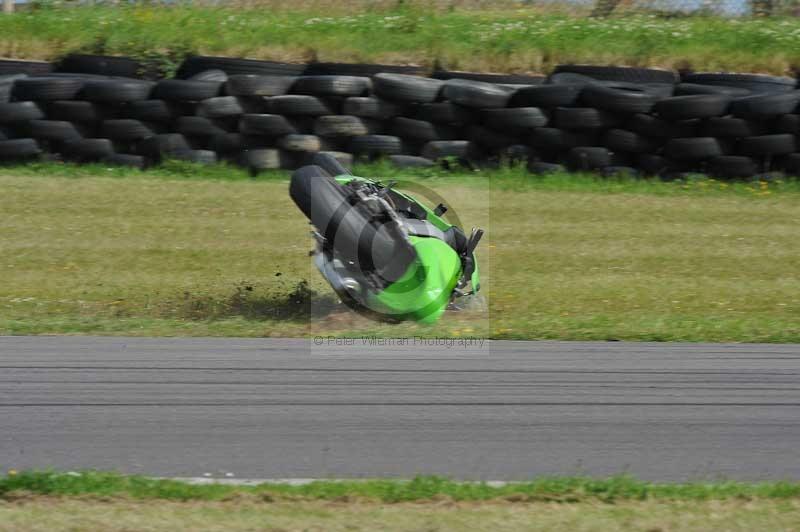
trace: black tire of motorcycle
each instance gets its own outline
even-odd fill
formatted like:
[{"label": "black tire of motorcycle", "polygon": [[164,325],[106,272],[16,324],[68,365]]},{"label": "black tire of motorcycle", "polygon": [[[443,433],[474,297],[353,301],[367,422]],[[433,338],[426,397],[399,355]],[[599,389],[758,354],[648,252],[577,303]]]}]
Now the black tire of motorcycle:
[{"label": "black tire of motorcycle", "polygon": [[338,160],[331,153],[323,152],[319,152],[314,154],[309,163],[311,165],[315,165],[321,168],[332,176],[347,175],[351,175],[351,171],[349,170]]},{"label": "black tire of motorcycle", "polygon": [[290,196],[321,234],[330,242],[335,242],[337,250],[345,261],[352,261],[367,270],[373,269],[388,283],[394,282],[404,274],[416,257],[415,251],[404,242],[391,236],[384,226],[376,226],[359,207],[349,205],[344,189],[322,167],[310,165],[297,169],[292,176],[290,186]]}]

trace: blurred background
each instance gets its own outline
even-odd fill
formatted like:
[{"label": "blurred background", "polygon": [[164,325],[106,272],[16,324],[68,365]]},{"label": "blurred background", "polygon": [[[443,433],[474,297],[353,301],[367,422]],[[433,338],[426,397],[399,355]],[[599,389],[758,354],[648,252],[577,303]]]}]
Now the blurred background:
[{"label": "blurred background", "polygon": [[[800,12],[800,0],[494,0],[473,1],[469,0],[459,0],[420,2],[401,0],[382,1],[384,0],[362,2],[376,7],[389,8],[406,4],[434,4],[445,9],[516,9],[523,7],[563,10],[572,14],[596,17],[630,14],[653,14],[659,16],[719,15],[728,16],[797,16]],[[159,4],[240,4],[252,7],[261,3],[270,6],[283,3],[287,7],[305,2],[294,2],[247,0],[219,0],[185,1],[177,2],[173,0],[128,0],[128,3]],[[4,11],[9,12],[37,5],[70,4],[119,3],[120,0],[2,0]],[[341,7],[342,2],[328,2],[334,10]],[[312,2],[317,5],[327,2]]]}]

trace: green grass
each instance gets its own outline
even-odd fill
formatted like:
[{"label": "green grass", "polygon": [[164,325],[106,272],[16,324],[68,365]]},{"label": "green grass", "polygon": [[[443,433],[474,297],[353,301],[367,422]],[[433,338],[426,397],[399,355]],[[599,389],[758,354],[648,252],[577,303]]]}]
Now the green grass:
[{"label": "green grass", "polygon": [[318,481],[301,485],[266,483],[256,486],[236,486],[220,484],[193,485],[184,482],[93,471],[70,473],[23,471],[0,477],[0,499],[8,498],[20,490],[31,494],[65,496],[95,495],[100,496],[125,496],[137,499],[158,499],[184,501],[197,500],[207,501],[224,500],[234,494],[252,494],[327,500],[335,500],[347,497],[365,498],[386,503],[425,501],[444,496],[456,501],[482,501],[513,497],[520,501],[542,501],[572,503],[591,501],[611,503],[628,500],[717,500],[740,499],[792,499],[800,497],[800,482],[771,482],[749,483],[723,481],[666,484],[640,481],[628,476],[620,476],[603,479],[576,477],[556,477],[496,486],[479,482],[458,482],[438,477],[420,477],[408,480]]},{"label": "green grass", "polygon": [[778,531],[795,530],[800,522],[800,505],[796,499],[664,500],[601,502],[532,502],[516,503],[525,496],[515,496],[491,501],[459,502],[444,496],[425,501],[389,504],[344,497],[336,500],[276,499],[270,495],[233,494],[228,501],[180,501],[88,496],[76,497],[57,497],[33,495],[20,492],[0,507],[0,529],[4,532],[39,532],[99,530],[110,532],[129,532],[133,530],[164,531],[251,532],[255,530],[274,532],[323,530],[333,532],[374,531],[401,532],[418,529],[433,532],[476,530],[491,530],[495,532],[575,532],[639,531],[702,532],[713,530],[740,531]]},{"label": "green grass", "polygon": [[800,484],[793,482],[738,483],[721,481],[672,484],[647,483],[625,476],[602,479],[580,478],[544,478],[497,487],[477,482],[457,482],[435,477],[420,477],[410,480],[318,481],[307,485],[265,484],[250,487],[223,485],[190,485],[182,482],[98,472],[69,473],[12,471],[7,477],[0,477],[0,529],[4,532],[38,532],[98,530],[113,532],[128,532],[132,530],[235,532],[253,531],[324,530],[334,532],[383,530],[388,532],[418,530],[437,532],[472,530],[554,532],[656,531],[689,532],[720,530],[748,532],[795,530],[800,522]]},{"label": "green grass", "polygon": [[[428,168],[400,169],[386,162],[356,164],[352,170],[357,175],[378,177],[385,180],[411,180],[436,186],[457,185],[481,188],[491,187],[498,191],[550,191],[606,193],[638,193],[652,195],[683,196],[726,196],[735,195],[757,198],[767,198],[776,194],[800,194],[800,179],[789,177],[768,182],[759,180],[719,181],[697,173],[686,180],[664,181],[656,178],[602,177],[595,174],[557,173],[533,175],[520,166],[504,166],[500,168],[472,171],[461,168],[448,170],[438,166]],[[122,166],[114,166],[98,163],[79,164],[55,162],[39,162],[0,167],[0,175],[27,177],[52,177],[75,178],[95,177],[110,178],[141,178],[174,181],[188,180],[211,181],[280,182],[287,180],[291,172],[283,170],[262,171],[257,177],[252,177],[245,168],[225,164],[203,165],[177,160],[169,160],[154,168],[143,171]]]},{"label": "green grass", "polygon": [[759,72],[779,74],[791,73],[800,63],[800,19],[789,17],[758,19],[704,16],[668,18],[651,15],[636,15],[602,19],[574,16],[552,9],[523,7],[511,2],[498,9],[436,9],[419,4],[387,2],[369,5],[358,0],[338,3],[281,3],[276,0],[223,7],[174,5],[168,8],[143,4],[114,6],[50,7],[24,11],[0,18],[0,56],[51,60],[73,51],[133,56],[151,62],[170,72],[186,54],[193,53],[292,61],[328,61],[418,64],[430,69],[436,64],[449,69],[506,72],[548,72],[555,64],[571,62]]},{"label": "green grass", "polygon": [[[800,189],[796,181],[727,184],[705,179],[667,183],[643,180],[606,181],[589,176],[534,177],[515,169],[459,175],[432,171],[413,180],[443,195],[464,224],[488,229],[479,251],[488,311],[450,312],[434,326],[377,324],[344,311],[313,267],[307,253],[312,246],[307,224],[288,198],[285,172],[250,180],[240,170],[223,167],[200,168],[178,163],[146,172],[90,167],[47,165],[4,169],[0,175],[1,244],[0,248],[0,334],[93,334],[179,336],[303,336],[325,334],[401,336],[478,336],[519,339],[800,342],[800,283],[796,274],[800,266],[796,229],[800,214]],[[364,175],[403,177],[399,171],[380,166],[357,169]]]}]

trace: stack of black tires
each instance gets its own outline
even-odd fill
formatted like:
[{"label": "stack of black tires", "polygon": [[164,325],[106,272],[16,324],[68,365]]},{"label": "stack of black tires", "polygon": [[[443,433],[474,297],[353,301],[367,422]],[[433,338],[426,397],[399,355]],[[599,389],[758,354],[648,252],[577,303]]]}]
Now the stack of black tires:
[{"label": "stack of black tires", "polygon": [[[526,165],[533,174],[567,170],[631,176],[642,175],[676,178],[695,171],[726,179],[800,174],[800,157],[796,137],[800,131],[800,93],[793,78],[743,74],[678,74],[652,69],[563,65],[547,78],[436,73],[432,78],[407,73],[411,68],[370,65],[296,65],[223,58],[191,58],[179,71],[180,78],[152,81],[92,72],[53,72],[0,75],[0,162],[16,162],[47,157],[79,162],[97,162],[144,167],[171,157],[205,164],[222,160],[246,166],[254,173],[268,169],[293,169],[305,164],[315,152],[331,152],[342,161],[387,159],[402,167],[461,164],[477,168],[512,162]],[[118,59],[115,74],[134,72],[133,67]]]}]

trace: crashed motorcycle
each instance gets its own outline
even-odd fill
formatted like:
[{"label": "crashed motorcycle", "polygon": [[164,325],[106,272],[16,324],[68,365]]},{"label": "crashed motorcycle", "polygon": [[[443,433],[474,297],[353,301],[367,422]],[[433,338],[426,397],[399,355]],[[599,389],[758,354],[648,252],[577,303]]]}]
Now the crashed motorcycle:
[{"label": "crashed motorcycle", "polygon": [[312,225],[316,246],[312,254],[315,265],[342,301],[353,310],[376,320],[394,322],[409,320],[425,323],[436,322],[448,308],[460,308],[481,289],[475,250],[483,235],[482,229],[473,229],[468,238],[459,226],[449,224],[444,215],[448,208],[442,203],[430,208],[409,194],[395,189],[392,182],[386,183],[353,175],[331,155],[319,153],[308,164],[296,170],[291,177],[289,195]]}]

